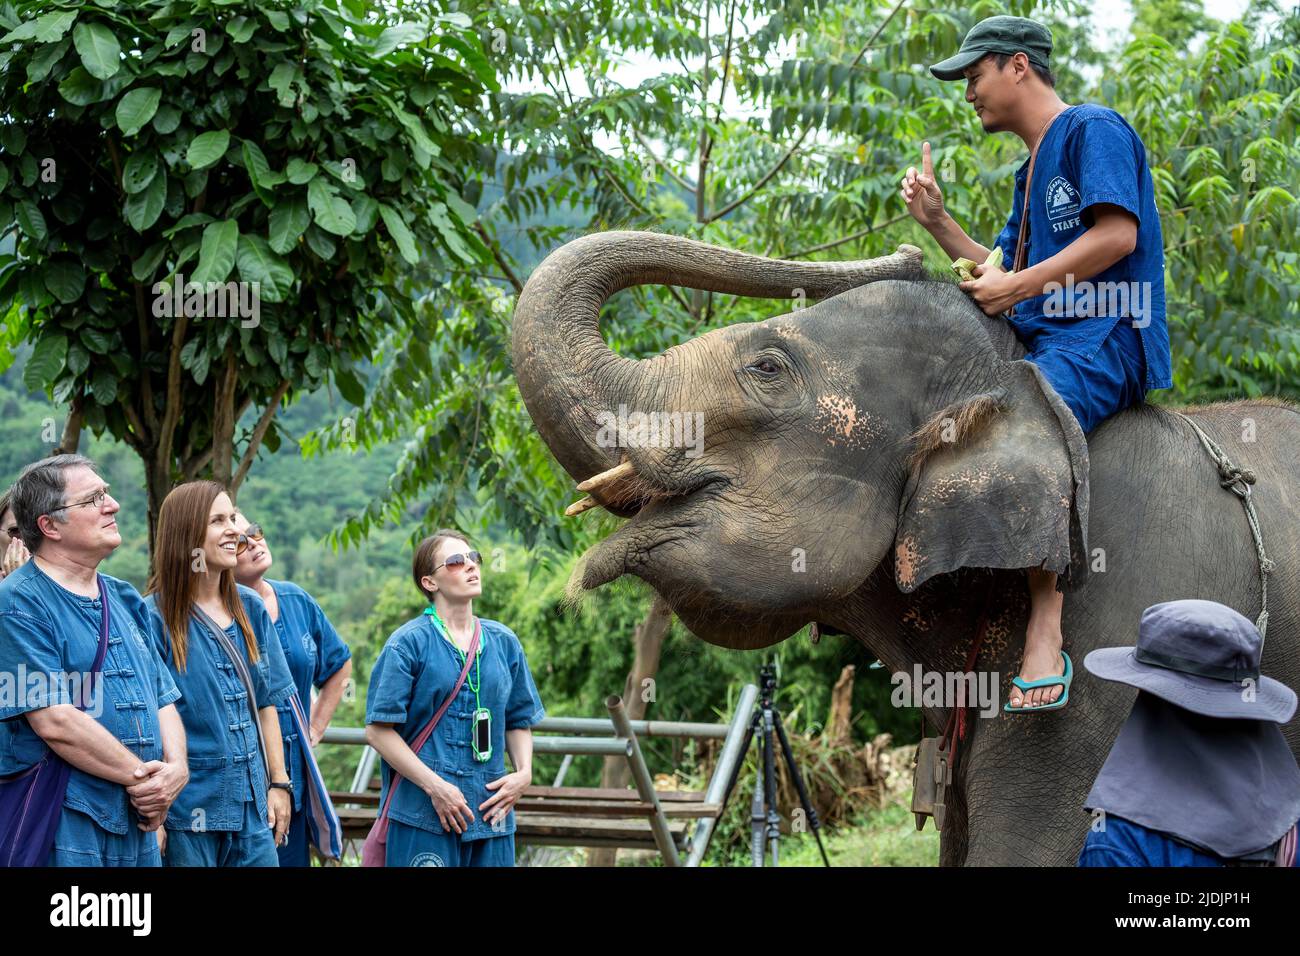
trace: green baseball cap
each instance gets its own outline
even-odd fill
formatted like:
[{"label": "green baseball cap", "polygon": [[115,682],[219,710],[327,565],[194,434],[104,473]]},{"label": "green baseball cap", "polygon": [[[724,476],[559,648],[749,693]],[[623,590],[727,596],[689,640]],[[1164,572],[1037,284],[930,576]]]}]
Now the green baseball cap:
[{"label": "green baseball cap", "polygon": [[1016,16],[993,16],[980,21],[968,32],[957,54],[930,67],[931,73],[940,80],[959,80],[964,78],[964,70],[991,53],[1014,54],[1023,51],[1030,62],[1047,70],[1052,47],[1052,37],[1049,29],[1036,21]]}]

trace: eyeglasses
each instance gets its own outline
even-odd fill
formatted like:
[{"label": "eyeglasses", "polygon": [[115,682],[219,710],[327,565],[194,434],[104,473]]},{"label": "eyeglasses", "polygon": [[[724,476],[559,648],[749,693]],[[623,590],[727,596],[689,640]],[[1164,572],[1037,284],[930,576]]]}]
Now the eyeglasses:
[{"label": "eyeglasses", "polygon": [[90,497],[81,501],[64,504],[51,511],[57,511],[80,507],[91,504],[98,510],[102,510],[103,505],[109,494],[109,486],[105,485],[104,488]]},{"label": "eyeglasses", "polygon": [[20,536],[20,531],[18,525],[14,525],[5,529],[4,528],[6,534],[12,539],[18,539]]},{"label": "eyeglasses", "polygon": [[250,547],[250,542],[256,542],[261,543],[264,539],[264,533],[260,525],[254,524],[250,524],[246,531],[240,534],[237,540],[236,551],[237,555],[241,554]]},{"label": "eyeglasses", "polygon": [[471,551],[466,554],[460,553],[449,555],[444,562],[433,569],[434,573],[443,566],[456,567],[464,565],[467,559],[476,565],[481,564],[481,554],[477,551]]}]

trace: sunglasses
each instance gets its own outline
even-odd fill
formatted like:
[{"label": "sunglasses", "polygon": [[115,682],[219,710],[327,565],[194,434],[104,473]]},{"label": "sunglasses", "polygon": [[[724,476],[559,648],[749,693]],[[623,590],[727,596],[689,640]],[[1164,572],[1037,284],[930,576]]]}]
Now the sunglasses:
[{"label": "sunglasses", "polygon": [[471,551],[467,553],[458,553],[449,555],[444,562],[433,569],[434,573],[443,566],[454,567],[463,566],[467,559],[477,565],[481,564],[481,554],[477,551]]},{"label": "sunglasses", "polygon": [[5,529],[4,528],[6,534],[12,539],[18,539],[20,536],[19,526],[14,525]]},{"label": "sunglasses", "polygon": [[264,539],[264,533],[260,525],[254,524],[250,524],[245,533],[241,533],[237,539],[236,550],[237,555],[244,553],[249,547],[251,542],[261,543]]}]

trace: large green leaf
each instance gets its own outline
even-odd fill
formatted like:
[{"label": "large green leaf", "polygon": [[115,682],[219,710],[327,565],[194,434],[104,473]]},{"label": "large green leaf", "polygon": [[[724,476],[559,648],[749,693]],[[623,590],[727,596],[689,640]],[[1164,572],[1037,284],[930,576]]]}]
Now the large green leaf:
[{"label": "large green leaf", "polygon": [[127,160],[123,167],[122,182],[124,191],[129,194],[139,193],[149,185],[158,173],[160,168],[160,161],[158,152],[152,149],[137,149]]},{"label": "large green leaf", "polygon": [[191,141],[186,154],[186,161],[196,170],[205,168],[217,162],[225,153],[229,145],[230,133],[226,130],[215,130],[200,134]]},{"label": "large green leaf", "polygon": [[314,220],[320,228],[334,235],[345,236],[350,234],[356,226],[356,219],[349,203],[344,199],[334,194],[333,189],[323,178],[317,177],[311,181],[308,187],[308,205]]},{"label": "large green leaf", "polygon": [[156,222],[165,204],[167,191],[165,172],[159,171],[141,192],[128,196],[124,208],[124,215],[128,223],[138,232],[143,232]]},{"label": "large green leaf", "polygon": [[67,341],[63,334],[55,333],[41,338],[37,343],[24,368],[23,375],[24,384],[30,392],[40,392],[50,385],[63,368],[67,350]]},{"label": "large green leaf", "polygon": [[285,174],[289,182],[298,185],[306,183],[315,177],[318,171],[316,163],[307,162],[295,156],[287,162]]},{"label": "large green leaf", "polygon": [[100,80],[104,80],[116,74],[121,67],[121,48],[115,35],[109,28],[98,22],[81,22],[76,25],[73,31],[73,41],[83,65],[90,74]]},{"label": "large green leaf", "polygon": [[71,259],[55,259],[46,263],[43,270],[43,277],[46,289],[63,304],[75,303],[80,297],[85,286],[85,271],[81,264]]},{"label": "large green leaf", "polygon": [[118,386],[117,379],[110,367],[101,366],[95,370],[91,383],[91,391],[95,400],[99,405],[107,407],[115,401],[118,393]]},{"label": "large green leaf", "polygon": [[115,115],[117,125],[125,135],[134,135],[153,118],[158,108],[161,96],[161,90],[155,87],[133,89],[124,94],[117,104]]},{"label": "large green leaf", "polygon": [[196,283],[224,282],[234,267],[239,236],[238,225],[233,219],[210,223],[204,230],[200,248],[199,261],[189,280]]},{"label": "large green leaf", "polygon": [[414,241],[414,237],[398,212],[388,205],[380,203],[379,208],[379,214],[403,259],[412,265],[419,264],[419,254]]},{"label": "large green leaf", "polygon": [[400,46],[408,44],[419,43],[424,40],[428,32],[424,25],[411,22],[405,22],[385,28],[378,37],[374,40],[371,55],[377,59],[386,56]]},{"label": "large green leaf", "polygon": [[14,207],[14,213],[20,228],[23,233],[38,241],[44,241],[48,234],[46,221],[37,204],[30,200],[24,199],[18,201]]},{"label": "large green leaf", "polygon": [[306,202],[301,195],[280,198],[269,215],[269,246],[279,254],[287,254],[295,248],[299,239],[310,223],[311,215]]},{"label": "large green leaf", "polygon": [[103,84],[90,75],[81,65],[71,70],[58,85],[58,90],[61,96],[68,102],[77,106],[85,106],[98,101],[102,96]]},{"label": "large green leaf", "polygon": [[76,11],[53,11],[23,23],[0,38],[0,45],[18,41],[33,40],[39,43],[50,43],[61,39],[78,15]]},{"label": "large green leaf", "polygon": [[260,283],[260,299],[267,302],[279,303],[285,300],[293,285],[294,275],[287,262],[273,251],[265,240],[256,235],[241,235],[238,240],[237,261],[241,280]]}]

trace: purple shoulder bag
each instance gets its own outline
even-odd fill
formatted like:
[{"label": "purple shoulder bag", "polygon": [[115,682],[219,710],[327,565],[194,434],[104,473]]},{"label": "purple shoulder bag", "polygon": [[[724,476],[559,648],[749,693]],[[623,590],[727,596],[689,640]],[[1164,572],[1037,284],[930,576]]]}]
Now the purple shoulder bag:
[{"label": "purple shoulder bag", "polygon": [[[45,756],[33,766],[16,774],[0,777],[0,867],[33,867],[46,866],[63,809],[64,799],[72,767],[48,747]],[[99,642],[91,673],[91,684],[101,671],[108,644],[109,624],[108,598],[102,577],[98,578],[101,607],[101,620]],[[88,690],[83,684],[77,708],[84,710],[87,704]]]}]

